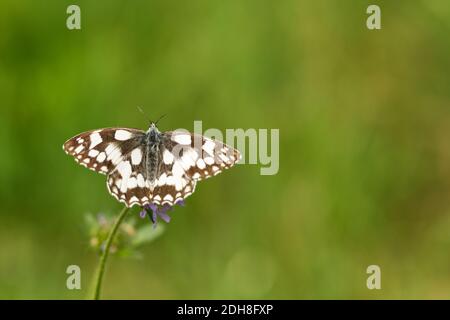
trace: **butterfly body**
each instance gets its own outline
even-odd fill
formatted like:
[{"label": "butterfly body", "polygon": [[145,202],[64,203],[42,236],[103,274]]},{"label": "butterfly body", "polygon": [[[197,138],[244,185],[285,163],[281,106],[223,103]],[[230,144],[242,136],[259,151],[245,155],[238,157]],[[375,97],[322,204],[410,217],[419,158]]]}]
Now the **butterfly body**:
[{"label": "butterfly body", "polygon": [[84,132],[68,140],[63,146],[64,151],[75,158],[78,163],[90,169],[107,175],[107,183],[108,191],[119,201],[124,203],[128,206],[138,205],[142,206],[152,203],[161,205],[166,204],[173,205],[178,201],[182,200],[194,192],[197,181],[204,179],[217,174],[235,164],[240,158],[240,152],[216,140],[184,131],[176,131],[160,132],[154,123],[146,132],[137,129],[123,128],[108,128]]},{"label": "butterfly body", "polygon": [[154,181],[160,169],[158,165],[161,158],[160,156],[160,152],[162,149],[160,145],[162,144],[163,136],[156,127],[153,123],[146,134],[145,141],[145,148],[146,160],[145,164],[147,175],[150,181]]}]

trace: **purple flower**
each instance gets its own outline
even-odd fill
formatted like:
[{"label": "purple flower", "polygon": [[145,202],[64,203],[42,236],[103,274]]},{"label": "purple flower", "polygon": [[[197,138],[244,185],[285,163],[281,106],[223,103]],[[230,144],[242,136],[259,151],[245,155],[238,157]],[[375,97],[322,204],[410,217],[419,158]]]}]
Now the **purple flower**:
[{"label": "purple flower", "polygon": [[[148,204],[143,207],[141,212],[140,213],[140,217],[144,219],[147,214],[148,216],[152,222],[154,227],[156,227],[158,217],[160,218],[167,223],[169,223],[171,219],[169,215],[168,216],[167,211],[172,210],[173,210],[173,206],[166,204],[162,205],[164,206],[160,206],[154,203],[150,203],[152,204]],[[183,200],[180,200],[176,202],[177,205],[184,206],[185,204]]]}]

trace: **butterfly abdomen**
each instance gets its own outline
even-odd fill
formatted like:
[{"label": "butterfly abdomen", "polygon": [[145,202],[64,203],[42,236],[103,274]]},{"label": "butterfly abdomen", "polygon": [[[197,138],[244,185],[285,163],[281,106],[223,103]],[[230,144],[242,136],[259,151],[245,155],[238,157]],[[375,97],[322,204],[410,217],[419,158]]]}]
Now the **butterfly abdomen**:
[{"label": "butterfly abdomen", "polygon": [[146,164],[147,178],[153,182],[157,178],[158,172],[158,165],[160,158],[160,154],[161,134],[156,130],[150,130],[147,134],[147,148],[146,160],[147,158]]}]

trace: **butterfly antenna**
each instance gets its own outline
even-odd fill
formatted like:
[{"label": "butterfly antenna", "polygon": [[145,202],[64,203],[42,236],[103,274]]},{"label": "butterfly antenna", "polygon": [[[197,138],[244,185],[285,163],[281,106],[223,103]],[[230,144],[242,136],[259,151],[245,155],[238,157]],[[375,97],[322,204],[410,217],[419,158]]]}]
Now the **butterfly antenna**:
[{"label": "butterfly antenna", "polygon": [[[137,109],[146,117],[148,117],[141,107],[139,106],[137,106]],[[150,123],[152,123],[154,122],[150,120]]]},{"label": "butterfly antenna", "polygon": [[164,114],[160,117],[159,118],[155,123],[155,125],[163,118],[168,114]]}]

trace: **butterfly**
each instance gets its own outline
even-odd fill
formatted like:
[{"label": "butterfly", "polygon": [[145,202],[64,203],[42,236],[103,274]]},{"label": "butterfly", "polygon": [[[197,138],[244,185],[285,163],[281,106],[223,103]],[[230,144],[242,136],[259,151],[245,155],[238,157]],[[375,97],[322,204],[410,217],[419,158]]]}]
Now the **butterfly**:
[{"label": "butterfly", "polygon": [[239,151],[217,140],[182,130],[160,132],[155,123],[151,123],[147,131],[128,128],[107,128],[83,132],[66,141],[63,146],[64,151],[75,158],[76,162],[94,171],[107,175],[107,187],[110,194],[128,207],[152,204],[163,205],[167,204],[171,206],[184,199],[194,192],[197,182],[215,175],[231,167],[242,158]]}]

